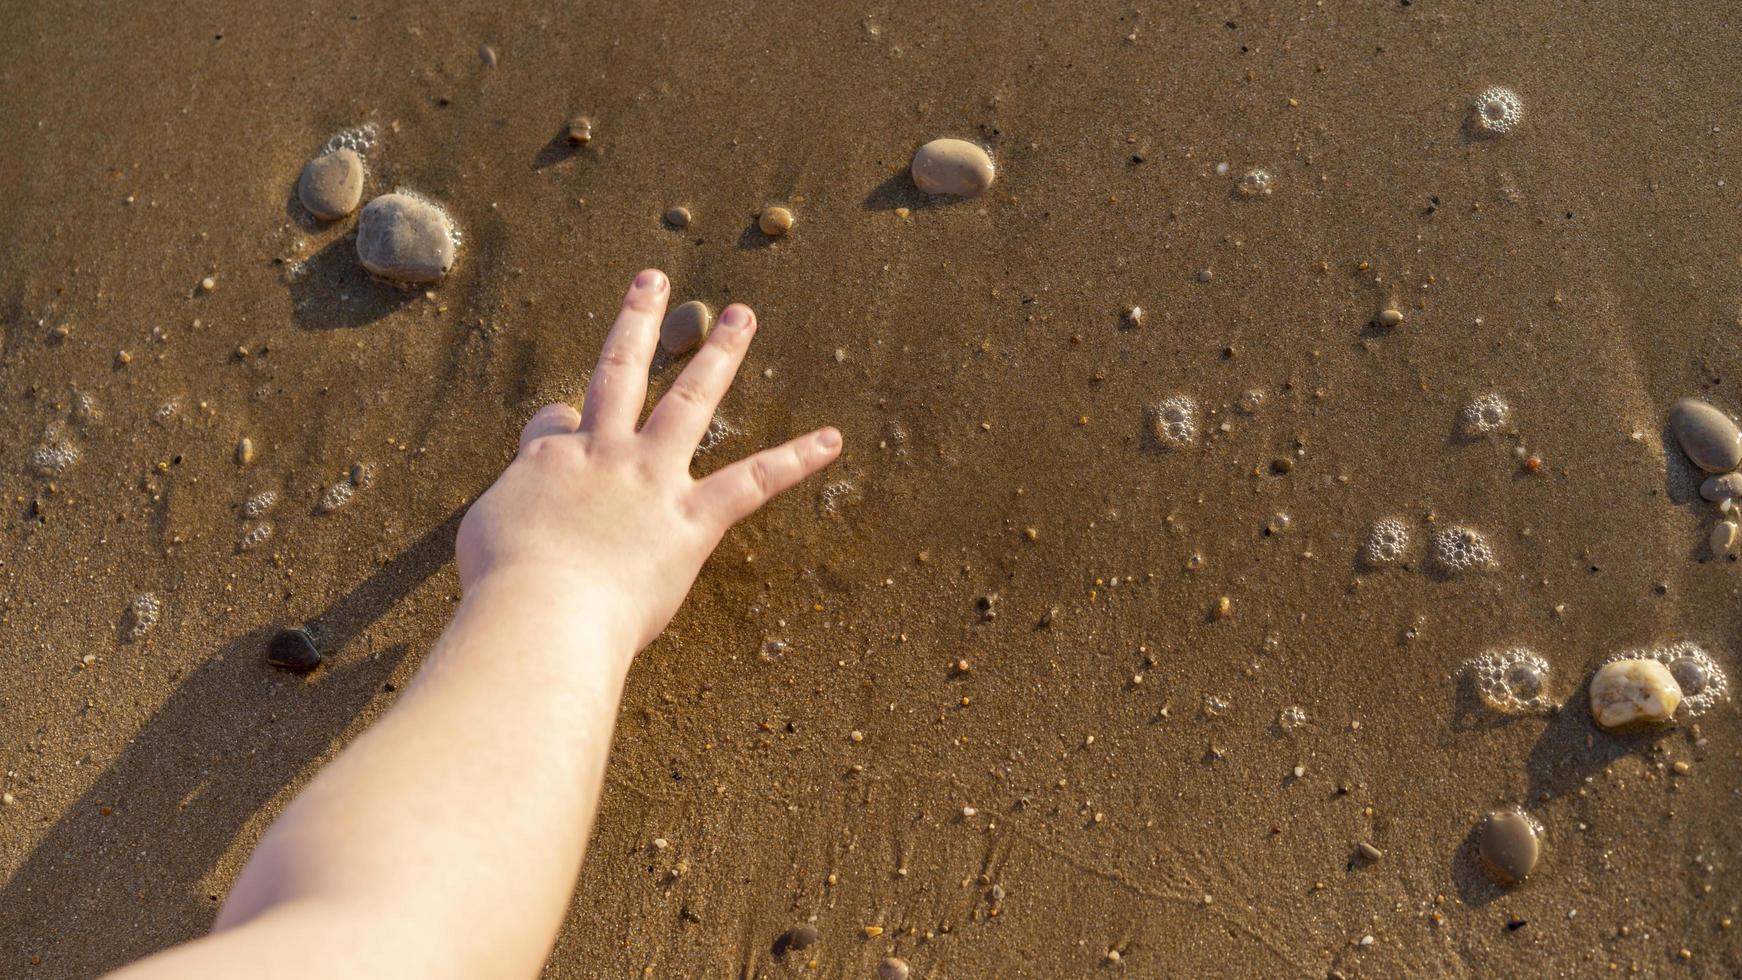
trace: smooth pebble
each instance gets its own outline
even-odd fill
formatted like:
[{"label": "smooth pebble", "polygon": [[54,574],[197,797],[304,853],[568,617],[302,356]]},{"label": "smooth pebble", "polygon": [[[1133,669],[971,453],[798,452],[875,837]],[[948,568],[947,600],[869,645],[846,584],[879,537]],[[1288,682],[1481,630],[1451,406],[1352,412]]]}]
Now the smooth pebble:
[{"label": "smooth pebble", "polygon": [[686,207],[680,206],[674,206],[666,211],[664,215],[665,222],[672,227],[680,229],[688,227],[692,220],[691,212]]},{"label": "smooth pebble", "polygon": [[995,178],[995,168],[990,155],[978,145],[961,139],[944,138],[931,141],[919,148],[911,162],[910,171],[916,186],[925,194],[964,197],[978,196],[989,188]]},{"label": "smooth pebble", "polygon": [[1716,556],[1728,555],[1736,544],[1738,533],[1738,526],[1736,522],[1725,520],[1715,524],[1709,536],[1709,543],[1712,553]]},{"label": "smooth pebble", "polygon": [[1593,677],[1588,691],[1593,718],[1601,727],[1612,729],[1624,727],[1637,723],[1661,724],[1671,720],[1681,700],[1681,691],[1673,675],[1664,664],[1654,659],[1616,659],[1602,666]]},{"label": "smooth pebble", "polygon": [[362,264],[373,274],[398,282],[423,284],[436,282],[453,266],[455,247],[449,218],[436,206],[415,196],[396,192],[375,197],[363,209],[358,225],[357,250]]},{"label": "smooth pebble", "polygon": [[267,662],[275,666],[298,673],[308,673],[322,664],[323,657],[307,632],[300,629],[281,629],[270,641],[267,653]]},{"label": "smooth pebble", "polygon": [[700,301],[691,300],[676,307],[666,314],[660,328],[660,344],[669,354],[682,355],[693,350],[703,342],[713,325],[713,314],[709,307]]},{"label": "smooth pebble", "polygon": [[564,132],[565,139],[568,144],[576,146],[589,144],[593,136],[591,120],[585,117],[574,117],[568,124]]},{"label": "smooth pebble", "polygon": [[1742,432],[1734,422],[1712,405],[1695,398],[1682,398],[1671,407],[1669,417],[1671,429],[1684,452],[1701,469],[1714,473],[1726,473],[1742,465]]},{"label": "smooth pebble", "polygon": [[777,957],[783,956],[789,951],[802,951],[817,943],[820,934],[814,925],[805,924],[789,929],[776,940],[774,952]]},{"label": "smooth pebble", "polygon": [[323,220],[336,220],[352,213],[359,204],[363,183],[363,164],[360,156],[353,149],[341,148],[312,159],[304,167],[299,178],[297,191],[300,202],[311,214]]},{"label": "smooth pebble", "polygon": [[1703,499],[1713,502],[1742,497],[1742,472],[1731,472],[1708,477],[1701,485],[1700,492]]},{"label": "smooth pebble", "polygon": [[1532,818],[1515,808],[1491,812],[1485,816],[1478,832],[1478,854],[1484,869],[1492,877],[1504,885],[1515,885],[1525,880],[1533,870],[1540,857],[1540,829]]},{"label": "smooth pebble", "polygon": [[782,237],[793,227],[794,217],[790,210],[784,207],[771,205],[763,209],[758,216],[757,222],[759,230],[765,235],[771,237]]},{"label": "smooth pebble", "polygon": [[907,962],[895,957],[886,957],[878,964],[878,980],[908,980],[911,972]]}]

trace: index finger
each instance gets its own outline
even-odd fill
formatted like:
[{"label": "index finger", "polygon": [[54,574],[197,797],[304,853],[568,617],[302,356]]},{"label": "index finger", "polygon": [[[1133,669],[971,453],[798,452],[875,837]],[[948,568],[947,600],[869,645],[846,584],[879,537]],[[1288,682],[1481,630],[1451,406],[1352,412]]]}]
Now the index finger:
[{"label": "index finger", "polygon": [[626,294],[620,311],[604,343],[584,399],[580,427],[581,432],[632,432],[645,401],[648,384],[648,373],[669,293],[669,280],[658,269],[645,269],[639,273]]}]

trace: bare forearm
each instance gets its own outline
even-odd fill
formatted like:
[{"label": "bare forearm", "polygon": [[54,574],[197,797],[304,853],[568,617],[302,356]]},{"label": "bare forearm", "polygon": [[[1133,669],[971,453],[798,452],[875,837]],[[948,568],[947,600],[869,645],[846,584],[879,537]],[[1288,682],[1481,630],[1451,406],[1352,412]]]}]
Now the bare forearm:
[{"label": "bare forearm", "polygon": [[508,576],[478,584],[398,704],[311,783],[270,829],[233,888],[209,944],[257,930],[305,932],[319,918],[322,941],[281,947],[294,956],[316,957],[288,973],[332,975],[330,955],[341,942],[357,976],[385,972],[431,976],[534,975],[562,920],[597,805],[618,701],[634,641],[611,621],[606,606],[579,594],[574,602],[551,603],[551,583],[518,581]]}]

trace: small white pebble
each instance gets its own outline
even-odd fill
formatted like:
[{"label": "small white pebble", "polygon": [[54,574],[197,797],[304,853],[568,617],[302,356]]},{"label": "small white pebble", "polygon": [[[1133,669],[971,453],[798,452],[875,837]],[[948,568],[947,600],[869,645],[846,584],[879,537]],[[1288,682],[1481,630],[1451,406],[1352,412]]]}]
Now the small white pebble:
[{"label": "small white pebble", "polygon": [[652,842],[653,847],[657,850],[664,850],[669,846],[669,842],[663,838],[655,838]]},{"label": "small white pebble", "polygon": [[970,806],[964,806],[962,809],[962,814],[964,818],[971,818],[977,815],[977,808]]}]

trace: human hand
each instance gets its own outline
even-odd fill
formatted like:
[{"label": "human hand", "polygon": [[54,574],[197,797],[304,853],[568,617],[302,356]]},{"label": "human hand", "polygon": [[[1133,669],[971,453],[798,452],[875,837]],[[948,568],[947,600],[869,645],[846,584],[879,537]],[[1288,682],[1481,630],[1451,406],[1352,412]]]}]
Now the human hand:
[{"label": "human hand", "polygon": [[549,600],[616,617],[640,649],[656,637],[677,610],[703,564],[726,530],[775,496],[831,462],[841,450],[840,432],[828,426],[736,462],[698,481],[689,474],[690,462],[745,354],[757,326],[753,310],[739,303],[727,307],[706,340],[638,432],[635,427],[646,398],[648,371],[671,286],[664,274],[650,268],[638,274],[606,339],[580,411],[565,403],[545,406],[524,426],[515,460],[467,512],[458,531],[456,554],[462,588],[470,594],[487,581],[509,581],[518,589],[549,590]]}]

